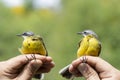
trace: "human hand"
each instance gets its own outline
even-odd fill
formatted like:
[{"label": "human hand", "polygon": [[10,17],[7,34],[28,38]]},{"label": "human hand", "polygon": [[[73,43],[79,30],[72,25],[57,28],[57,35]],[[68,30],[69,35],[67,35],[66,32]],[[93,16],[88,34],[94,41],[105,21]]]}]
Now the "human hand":
[{"label": "human hand", "polygon": [[[32,54],[27,54],[29,55],[21,55],[10,59],[9,60],[0,62],[0,80],[31,80],[32,76],[36,74],[37,73],[46,73],[50,71],[54,66],[54,64],[51,57],[48,57],[35,54],[36,59],[33,59],[31,55]],[[28,58],[27,60],[28,57],[29,58],[29,60],[28,62]],[[27,56],[27,57],[27,58],[26,57]]]},{"label": "human hand", "polygon": [[86,57],[87,61],[87,63],[82,63],[82,61],[83,57],[81,57],[73,61],[69,69],[70,72],[77,77],[81,77],[82,76],[87,80],[120,80],[120,71],[115,68],[107,62],[104,60],[98,57],[87,56],[83,56]]}]

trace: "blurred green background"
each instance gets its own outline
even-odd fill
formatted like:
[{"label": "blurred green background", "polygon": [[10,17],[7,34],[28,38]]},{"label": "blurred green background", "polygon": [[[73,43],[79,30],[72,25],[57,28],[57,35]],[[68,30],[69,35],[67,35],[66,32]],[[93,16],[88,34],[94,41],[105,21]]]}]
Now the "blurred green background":
[{"label": "blurred green background", "polygon": [[[67,80],[63,78],[58,74],[58,73],[61,68],[70,63],[71,63],[72,60],[76,59],[76,53],[78,46],[78,42],[83,37],[76,34],[76,33],[80,31],[82,31],[86,29],[90,29],[96,32],[97,33],[102,44],[102,51],[100,57],[101,57],[110,63],[115,67],[119,69],[120,69],[119,60],[120,62],[120,52],[119,47],[120,49],[120,42],[119,44],[120,38],[120,9],[119,0],[63,0],[62,3],[62,9],[59,13],[55,13],[50,11],[46,12],[34,11],[25,12],[21,14],[15,14],[8,8],[1,4],[0,7],[0,59],[1,61],[20,55],[20,53],[17,48],[21,47],[21,44],[23,39],[16,36],[16,34],[18,34],[22,33],[26,31],[32,31],[37,34],[40,34],[43,38],[50,56],[52,57],[56,65],[49,74],[46,74],[45,79],[46,80]],[[80,80],[80,79],[81,78],[77,78],[74,80]],[[81,79],[82,80],[84,80],[85,79]]]}]

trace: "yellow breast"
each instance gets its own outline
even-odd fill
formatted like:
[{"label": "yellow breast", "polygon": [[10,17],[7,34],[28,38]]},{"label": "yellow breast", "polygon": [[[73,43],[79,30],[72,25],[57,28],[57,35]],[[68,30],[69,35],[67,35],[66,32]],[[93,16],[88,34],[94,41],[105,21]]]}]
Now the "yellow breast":
[{"label": "yellow breast", "polygon": [[98,56],[100,51],[100,49],[101,47],[99,42],[95,37],[87,36],[83,38],[80,44],[79,48],[77,52],[77,57],[88,55],[91,56]]},{"label": "yellow breast", "polygon": [[42,42],[38,39],[34,40],[33,38],[29,37],[30,38],[24,39],[23,43],[22,48],[19,49],[21,53],[26,54],[35,54],[46,55],[46,53],[47,55],[46,50]]}]

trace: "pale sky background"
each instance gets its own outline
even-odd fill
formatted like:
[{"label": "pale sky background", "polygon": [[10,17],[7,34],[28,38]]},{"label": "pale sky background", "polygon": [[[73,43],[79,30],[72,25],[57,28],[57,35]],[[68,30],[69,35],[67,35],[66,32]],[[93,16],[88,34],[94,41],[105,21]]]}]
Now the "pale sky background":
[{"label": "pale sky background", "polygon": [[[37,9],[47,9],[56,10],[60,10],[61,8],[61,0],[33,0],[32,2],[34,3],[32,3],[34,8]],[[23,6],[26,0],[2,0],[2,1],[5,5],[5,6],[9,7],[22,6]]]},{"label": "pale sky background", "polygon": [[11,7],[20,6],[24,5],[24,0],[2,0],[2,2],[6,5],[4,6]]},{"label": "pale sky background", "polygon": [[46,8],[55,9],[59,9],[61,6],[61,0],[34,0],[33,5],[35,8]]}]

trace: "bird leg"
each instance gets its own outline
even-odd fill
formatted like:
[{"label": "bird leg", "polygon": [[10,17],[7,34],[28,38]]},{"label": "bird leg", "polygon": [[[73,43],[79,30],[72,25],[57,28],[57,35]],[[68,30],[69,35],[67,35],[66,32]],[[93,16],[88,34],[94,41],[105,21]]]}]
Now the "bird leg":
[{"label": "bird leg", "polygon": [[25,56],[28,62],[31,61],[33,59],[33,60],[37,61],[36,60],[35,54],[31,54],[31,57],[32,59],[31,58],[30,60],[28,56]]},{"label": "bird leg", "polygon": [[87,59],[86,56],[83,56],[82,59],[82,63],[87,63]]},{"label": "bird leg", "polygon": [[31,54],[32,59],[36,61],[36,59],[35,54]]},{"label": "bird leg", "polygon": [[27,60],[28,63],[30,60],[27,56],[25,56]]}]

